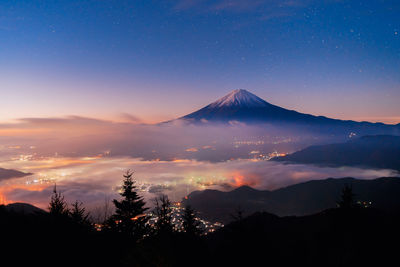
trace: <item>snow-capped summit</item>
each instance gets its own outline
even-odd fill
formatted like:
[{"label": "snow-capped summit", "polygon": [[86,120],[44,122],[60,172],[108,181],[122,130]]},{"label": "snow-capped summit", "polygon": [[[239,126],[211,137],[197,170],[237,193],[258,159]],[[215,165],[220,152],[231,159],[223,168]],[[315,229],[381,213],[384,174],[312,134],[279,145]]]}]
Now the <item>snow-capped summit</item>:
[{"label": "snow-capped summit", "polygon": [[209,105],[212,108],[230,107],[234,106],[249,107],[263,107],[267,105],[268,105],[268,103],[262,99],[244,89],[236,89],[231,92],[227,95],[214,102]]},{"label": "snow-capped summit", "polygon": [[291,110],[285,109],[275,105],[271,104],[246,90],[242,89],[236,89],[225,96],[199,110],[182,117],[178,119],[194,123],[198,122],[201,123],[207,122],[228,123],[236,122],[251,123],[301,123],[306,124],[325,123],[330,123],[335,120],[323,117],[319,117],[301,113]]},{"label": "snow-capped summit", "polygon": [[197,111],[180,118],[184,120],[188,120],[193,122],[198,121],[202,122],[206,121],[223,122],[239,121],[240,122],[261,122],[281,120],[298,120],[300,116],[302,120],[307,115],[293,111],[284,109],[280,107],[271,104],[244,89],[236,89],[225,96]]}]

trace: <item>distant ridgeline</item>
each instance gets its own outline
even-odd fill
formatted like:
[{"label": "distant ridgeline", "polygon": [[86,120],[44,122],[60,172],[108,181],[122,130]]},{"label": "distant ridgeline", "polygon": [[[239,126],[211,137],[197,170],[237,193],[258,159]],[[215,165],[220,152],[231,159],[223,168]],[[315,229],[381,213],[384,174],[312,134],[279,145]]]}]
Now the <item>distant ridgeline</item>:
[{"label": "distant ridgeline", "polygon": [[366,136],[349,141],[345,143],[312,146],[286,156],[274,158],[273,161],[280,161],[305,164],[313,164],[331,166],[353,166],[374,168],[383,169],[391,169],[400,171],[400,136],[382,135],[377,135],[375,136]]},{"label": "distant ridgeline", "polygon": [[233,220],[232,216],[239,210],[243,210],[245,217],[255,212],[263,211],[275,214],[279,216],[289,216],[294,215],[298,216],[316,213],[326,209],[337,207],[337,202],[339,201],[343,187],[346,185],[352,186],[356,201],[368,203],[368,206],[391,212],[398,212],[400,209],[400,178],[395,178],[380,178],[372,180],[360,180],[352,178],[345,178],[335,179],[331,178],[324,180],[315,180],[294,185],[272,191],[261,191],[245,186],[241,187],[229,192],[225,192],[214,190],[195,191],[188,195],[188,199],[184,200],[184,205],[191,205],[195,210],[199,211],[199,215],[211,221],[220,221],[226,223]]}]

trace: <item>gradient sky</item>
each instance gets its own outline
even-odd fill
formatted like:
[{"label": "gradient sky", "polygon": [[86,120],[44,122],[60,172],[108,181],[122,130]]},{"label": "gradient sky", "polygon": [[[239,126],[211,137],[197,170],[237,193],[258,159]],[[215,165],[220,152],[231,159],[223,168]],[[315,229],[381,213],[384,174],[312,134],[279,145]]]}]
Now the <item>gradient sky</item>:
[{"label": "gradient sky", "polygon": [[273,104],[307,113],[347,119],[381,121],[392,123],[400,123],[400,2],[379,0],[360,1],[320,0],[157,0],[130,0],[75,1],[1,0],[0,8],[0,122],[23,117],[47,117],[75,115],[103,118],[132,119],[122,114],[130,114],[147,122],[155,122],[183,115],[203,106],[237,88],[245,88]]}]

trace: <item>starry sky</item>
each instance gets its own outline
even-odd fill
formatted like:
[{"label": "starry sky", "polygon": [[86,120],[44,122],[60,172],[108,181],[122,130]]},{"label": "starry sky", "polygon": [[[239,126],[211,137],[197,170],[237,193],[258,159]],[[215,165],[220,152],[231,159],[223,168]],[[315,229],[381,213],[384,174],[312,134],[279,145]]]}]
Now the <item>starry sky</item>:
[{"label": "starry sky", "polygon": [[307,113],[345,119],[380,121],[400,124],[400,2],[381,0],[358,1],[334,0],[195,0],[83,0],[77,1],[57,0],[2,0],[0,6],[0,122],[29,117],[41,118],[74,115],[117,120],[132,120],[152,123],[184,115],[209,103],[237,88],[245,88],[273,104]]}]

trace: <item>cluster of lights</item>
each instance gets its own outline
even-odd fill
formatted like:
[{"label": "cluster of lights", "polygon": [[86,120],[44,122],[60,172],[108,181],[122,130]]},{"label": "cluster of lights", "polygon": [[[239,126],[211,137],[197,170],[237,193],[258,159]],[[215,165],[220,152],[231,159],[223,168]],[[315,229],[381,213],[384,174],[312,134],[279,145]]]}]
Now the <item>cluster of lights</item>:
[{"label": "cluster of lights", "polygon": [[54,184],[56,180],[55,178],[38,178],[40,179],[36,179],[30,180],[25,182],[26,185],[41,184]]},{"label": "cluster of lights", "polygon": [[266,141],[262,140],[254,140],[237,141],[233,142],[233,144],[235,148],[239,148],[241,146],[245,146],[243,145],[250,146],[259,146],[268,144],[272,144],[276,145],[280,144],[287,143],[295,142],[296,140],[290,137],[284,137],[280,138],[277,138],[277,140]]},{"label": "cluster of lights", "polygon": [[349,138],[352,138],[357,136],[357,134],[353,132],[352,131],[349,135]]},{"label": "cluster of lights", "polygon": [[[183,224],[183,216],[185,209],[182,205],[182,203],[180,202],[174,202],[171,206],[171,222],[173,226],[173,229],[178,232],[182,232],[184,231]],[[214,232],[218,229],[225,226],[222,223],[218,222],[213,223],[206,220],[200,218],[196,216],[195,219],[198,223],[198,227],[201,231],[203,235],[206,235],[210,233]],[[150,212],[148,215],[150,218],[148,222],[148,226],[154,227],[157,222],[157,217],[154,213]]]},{"label": "cluster of lights", "polygon": [[276,151],[272,151],[274,152],[264,154],[259,152],[260,151],[251,151],[250,154],[253,155],[255,160],[271,160],[272,158],[286,156],[286,153],[280,153]]},{"label": "cluster of lights", "polygon": [[12,157],[11,160],[16,161],[30,161],[34,159],[36,155],[37,154],[21,154],[15,157]]},{"label": "cluster of lights", "polygon": [[[173,226],[174,231],[179,232],[184,232],[183,223],[183,219],[184,209],[181,202],[174,202],[171,206],[171,222]],[[210,233],[214,232],[218,229],[224,227],[223,223],[217,222],[213,223],[202,219],[196,216],[195,219],[198,223],[198,227],[201,231],[204,236]],[[150,218],[147,222],[147,225],[154,228],[158,220],[157,215],[152,212],[145,214],[139,215],[130,219],[134,221],[142,217],[147,216]],[[95,223],[94,228],[98,231],[102,231],[104,225],[99,223]],[[118,220],[114,222],[118,225],[122,221]]]},{"label": "cluster of lights", "polygon": [[246,145],[264,145],[265,143],[265,141],[259,140],[257,141],[235,141],[234,144],[235,146]]},{"label": "cluster of lights", "polygon": [[370,201],[357,201],[357,204],[362,207],[364,208],[368,208],[372,206],[372,202]]}]

